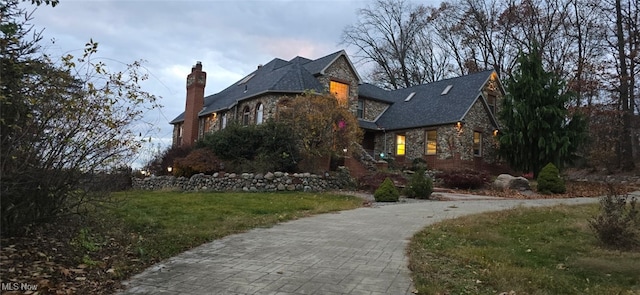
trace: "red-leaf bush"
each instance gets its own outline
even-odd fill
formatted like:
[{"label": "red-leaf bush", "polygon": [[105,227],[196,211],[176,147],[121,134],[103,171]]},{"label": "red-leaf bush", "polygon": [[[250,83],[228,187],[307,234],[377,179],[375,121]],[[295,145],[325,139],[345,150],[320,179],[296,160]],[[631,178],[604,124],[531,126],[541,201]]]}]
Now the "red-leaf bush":
[{"label": "red-leaf bush", "polygon": [[462,170],[457,170],[445,171],[438,174],[437,177],[441,179],[444,186],[449,188],[468,189],[478,189],[484,187],[489,181],[489,175],[484,172],[470,169],[464,169]]}]

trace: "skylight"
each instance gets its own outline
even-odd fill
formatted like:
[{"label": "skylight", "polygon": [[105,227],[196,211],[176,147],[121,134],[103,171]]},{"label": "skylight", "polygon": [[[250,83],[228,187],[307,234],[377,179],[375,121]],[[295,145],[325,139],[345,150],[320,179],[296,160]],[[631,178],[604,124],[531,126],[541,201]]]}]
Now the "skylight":
[{"label": "skylight", "polygon": [[415,92],[411,92],[405,99],[404,101],[407,102],[409,101],[413,98],[416,93]]},{"label": "skylight", "polygon": [[251,74],[246,77],[239,82],[238,83],[237,85],[241,85],[247,82],[253,77],[255,76],[255,72],[254,74]]},{"label": "skylight", "polygon": [[441,94],[442,95],[447,95],[451,89],[452,89],[453,85],[448,85],[443,91]]}]

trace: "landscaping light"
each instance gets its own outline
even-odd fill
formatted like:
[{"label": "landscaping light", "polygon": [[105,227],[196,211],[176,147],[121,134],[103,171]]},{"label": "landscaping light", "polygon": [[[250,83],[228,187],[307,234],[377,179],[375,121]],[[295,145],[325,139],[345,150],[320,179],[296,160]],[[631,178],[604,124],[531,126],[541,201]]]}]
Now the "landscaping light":
[{"label": "landscaping light", "polygon": [[173,168],[170,166],[167,167],[167,172],[171,173]]}]

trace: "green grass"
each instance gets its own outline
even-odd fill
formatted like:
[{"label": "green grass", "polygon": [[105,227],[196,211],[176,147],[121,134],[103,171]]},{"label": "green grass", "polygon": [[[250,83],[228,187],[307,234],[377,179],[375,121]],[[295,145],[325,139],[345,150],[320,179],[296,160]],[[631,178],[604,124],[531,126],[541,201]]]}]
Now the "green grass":
[{"label": "green grass", "polygon": [[513,291],[517,294],[640,294],[640,253],[613,251],[602,248],[588,224],[588,220],[597,213],[598,205],[560,206],[550,208],[520,209],[470,216],[448,221],[426,228],[413,237],[408,250],[413,279],[419,294],[496,294]]},{"label": "green grass", "polygon": [[362,205],[362,200],[356,197],[320,193],[193,193],[134,191],[116,194],[115,198],[120,202],[108,213],[122,221],[124,226],[138,235],[134,251],[145,260],[157,260],[166,258],[206,242],[236,233],[259,227],[268,227],[280,222],[316,214],[356,208]]}]

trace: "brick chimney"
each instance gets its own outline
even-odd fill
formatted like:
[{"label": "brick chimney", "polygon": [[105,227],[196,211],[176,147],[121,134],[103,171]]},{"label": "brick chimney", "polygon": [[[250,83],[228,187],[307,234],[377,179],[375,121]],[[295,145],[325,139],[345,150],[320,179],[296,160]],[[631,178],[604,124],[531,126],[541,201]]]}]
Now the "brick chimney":
[{"label": "brick chimney", "polygon": [[189,147],[193,145],[198,138],[199,130],[199,119],[198,115],[204,106],[204,90],[206,83],[206,72],[202,72],[202,65],[199,60],[192,68],[191,73],[187,76],[186,89],[186,103],[184,121],[182,141],[181,145],[184,147]]}]

